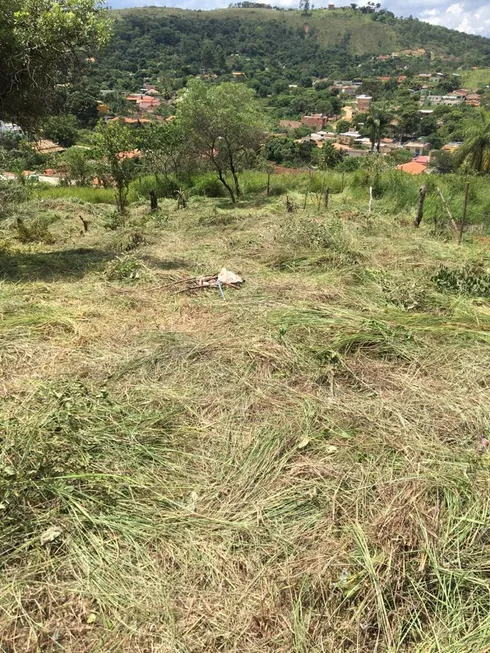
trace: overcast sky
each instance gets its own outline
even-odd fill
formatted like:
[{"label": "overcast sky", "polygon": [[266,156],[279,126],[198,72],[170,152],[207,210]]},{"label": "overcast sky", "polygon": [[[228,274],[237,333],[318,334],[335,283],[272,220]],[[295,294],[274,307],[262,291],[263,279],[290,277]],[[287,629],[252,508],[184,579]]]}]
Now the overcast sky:
[{"label": "overcast sky", "polygon": [[[407,16],[412,15],[431,23],[445,26],[474,34],[490,36],[490,0],[385,0],[381,2],[383,7],[392,11],[399,16]],[[208,9],[223,6],[228,6],[230,0],[108,0],[108,4],[114,8],[151,5],[168,6],[175,6],[192,9]],[[280,6],[293,7],[298,6],[300,0],[259,0]],[[319,6],[329,3],[325,0],[313,0],[314,6]],[[336,0],[338,6],[348,4],[348,0]],[[365,0],[358,0],[358,4],[365,4]]]}]

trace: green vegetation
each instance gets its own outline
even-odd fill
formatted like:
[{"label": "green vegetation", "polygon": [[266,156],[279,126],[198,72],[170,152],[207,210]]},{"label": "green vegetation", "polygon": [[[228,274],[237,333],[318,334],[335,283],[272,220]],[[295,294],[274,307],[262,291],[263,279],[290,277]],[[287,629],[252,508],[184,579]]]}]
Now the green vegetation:
[{"label": "green vegetation", "polygon": [[94,49],[106,43],[109,34],[106,16],[101,10],[101,3],[96,0],[66,0],[62,3],[51,0],[10,0],[1,8],[0,39],[0,56],[2,63],[0,70],[0,86],[2,90],[0,101],[0,120],[14,121],[26,127],[34,126],[57,105],[58,84],[65,81],[72,71],[80,68],[80,53],[90,48]]},{"label": "green vegetation", "polygon": [[[490,282],[489,119],[485,109],[441,107],[423,118],[412,89],[365,76],[360,91],[377,97],[367,114],[346,113],[336,130],[356,128],[369,137],[362,158],[349,157],[330,141],[321,147],[301,139],[311,130],[288,122],[281,133],[266,133],[279,116],[310,110],[338,112],[342,102],[324,80],[311,89],[312,77],[353,65],[373,67],[371,48],[399,47],[419,29],[437,61],[446,56],[435,38],[443,34],[455,60],[486,58],[486,41],[396,19],[373,4],[336,11],[311,11],[309,0],[301,0],[301,12],[268,9],[255,2],[215,13],[149,10],[120,13],[111,54],[73,85],[58,86],[61,114],[43,121],[44,134],[68,145],[66,152],[46,156],[10,127],[0,141],[1,168],[19,173],[0,176],[0,518],[0,651],[10,653],[266,652],[484,653],[490,639],[489,595],[490,435],[487,400],[490,357]],[[103,38],[106,25],[90,0],[43,1],[15,0],[41,19],[41,51],[70,26],[91,42]],[[393,168],[411,154],[401,149],[381,157],[382,137],[388,134],[401,138],[465,139],[457,154],[437,153],[435,172],[420,179]],[[123,91],[137,89],[147,78],[158,82],[159,120],[117,119],[95,121],[110,108],[132,113]],[[52,186],[23,169],[30,164],[40,171],[53,164],[61,185]],[[20,107],[34,76],[13,89],[9,107]],[[37,110],[11,113],[31,125],[42,117],[49,100]],[[55,63],[45,54],[50,80],[65,79],[62,59]],[[100,81],[110,82],[107,104],[97,104]],[[223,268],[239,273],[246,283],[226,284]],[[331,30],[348,26],[335,46]],[[356,24],[366,36],[357,54]],[[326,124],[322,116],[309,119],[316,129]]]},{"label": "green vegetation", "polygon": [[[334,650],[466,653],[485,649],[490,635],[487,524],[489,514],[486,387],[490,360],[487,225],[480,220],[486,196],[483,178],[472,181],[473,225],[458,248],[442,211],[434,226],[437,194],[429,192],[427,218],[417,231],[412,226],[419,181],[398,173],[380,173],[379,196],[368,215],[368,172],[362,170],[343,176],[337,174],[272,176],[271,187],[288,193],[288,213],[285,195],[265,196],[266,173],[241,174],[241,202],[191,196],[186,210],[177,209],[176,199],[161,200],[159,212],[149,213],[146,201],[129,205],[124,225],[115,228],[115,207],[53,196],[59,193],[109,193],[113,190],[53,188],[14,204],[11,214],[0,223],[0,325],[3,408],[0,447],[1,560],[0,649],[17,653],[55,650],[134,653],[169,647],[173,650],[309,651]],[[178,280],[216,272],[225,265],[247,279],[241,290],[225,289],[225,302],[216,289],[179,293]],[[460,178],[444,177],[444,192],[456,217],[460,217]],[[322,187],[332,188],[328,211],[323,204]],[[32,236],[22,243],[18,216]]]},{"label": "green vegetation", "polygon": [[479,68],[461,72],[463,82],[463,86],[466,86],[470,88],[483,88],[490,85],[490,68]]},{"label": "green vegetation", "polygon": [[[430,25],[414,19],[399,19],[385,10],[364,14],[349,7],[332,11],[324,9],[309,11],[306,16],[299,11],[264,8],[232,8],[210,11],[189,11],[172,8],[149,7],[116,12],[115,35],[104,57],[94,65],[92,71],[104,88],[116,88],[128,83],[136,90],[146,78],[159,79],[167,89],[180,88],[187,77],[205,72],[228,75],[233,71],[245,71],[248,81],[262,97],[286,82],[311,86],[311,78],[338,76],[344,80],[358,76],[392,74],[398,69],[402,75],[407,63],[413,72],[421,72],[427,67],[444,65],[454,69],[459,65],[466,67],[490,64],[486,39]],[[399,61],[378,61],[373,65],[373,55],[420,49],[427,51],[423,56],[402,56]]]}]

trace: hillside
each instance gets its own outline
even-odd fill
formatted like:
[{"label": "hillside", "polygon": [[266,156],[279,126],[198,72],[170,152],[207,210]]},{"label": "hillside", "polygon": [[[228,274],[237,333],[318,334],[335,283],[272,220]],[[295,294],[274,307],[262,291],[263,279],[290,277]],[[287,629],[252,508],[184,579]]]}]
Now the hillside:
[{"label": "hillside", "polygon": [[[232,8],[209,11],[195,11],[152,7],[114,12],[116,19],[115,34],[110,46],[94,67],[94,73],[109,87],[126,74],[135,84],[145,76],[164,76],[170,79],[181,78],[207,70],[223,74],[232,70],[244,70],[251,76],[261,71],[275,79],[278,74],[294,83],[306,76],[320,77],[335,74],[348,78],[359,73],[359,66],[366,66],[363,72],[402,69],[407,65],[415,70],[422,70],[436,61],[450,67],[462,66],[466,68],[490,64],[490,40],[457,32],[411,19],[398,19],[389,12],[365,14],[350,9],[314,10],[305,16],[298,11],[263,9]],[[372,64],[373,56],[420,49],[426,49],[426,56],[401,56],[398,62],[377,62],[375,70]]]},{"label": "hillside", "polygon": [[[0,223],[0,391],[2,399],[0,473],[2,575],[0,583],[0,650],[12,653],[149,653],[223,653],[374,653],[475,653],[486,650],[490,640],[489,563],[490,467],[486,447],[489,425],[490,314],[487,241],[481,222],[468,230],[460,247],[445,226],[433,192],[427,221],[417,230],[411,225],[419,182],[399,174],[367,213],[368,190],[357,175],[329,175],[330,209],[319,205],[312,176],[273,177],[271,197],[265,197],[265,175],[243,174],[244,200],[235,208],[222,198],[191,197],[187,209],[178,211],[175,200],[162,200],[159,213],[149,214],[146,200],[132,203],[124,225],[115,222],[113,205],[82,202],[76,195],[111,199],[112,192],[70,187],[41,191]],[[223,265],[242,274],[246,282],[240,290],[182,292],[182,280],[219,271]],[[463,185],[457,177],[448,180],[444,192]],[[286,191],[296,210],[286,212]],[[88,232],[81,232],[80,216],[87,220]]]}]

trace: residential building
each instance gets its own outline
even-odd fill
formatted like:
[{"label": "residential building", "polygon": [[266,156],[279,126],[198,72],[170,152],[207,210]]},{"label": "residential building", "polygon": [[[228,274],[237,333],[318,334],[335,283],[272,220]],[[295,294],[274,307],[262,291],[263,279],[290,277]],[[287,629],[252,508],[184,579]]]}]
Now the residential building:
[{"label": "residential building", "polygon": [[477,93],[471,93],[466,96],[465,103],[467,105],[476,107],[480,106],[481,102],[480,101],[480,95]]},{"label": "residential building", "polygon": [[408,163],[397,166],[397,169],[402,171],[408,174],[414,175],[418,175],[427,172],[427,165],[413,161]]},{"label": "residential building", "polygon": [[302,117],[301,122],[302,124],[307,126],[313,129],[317,132],[323,130],[328,122],[328,116],[321,114],[315,114],[311,115],[306,115]]},{"label": "residential building", "polygon": [[371,96],[365,95],[364,94],[356,97],[357,103],[357,107],[358,113],[363,114],[368,113],[370,107],[373,99]]},{"label": "residential building", "polygon": [[426,97],[426,101],[431,104],[438,105],[449,106],[453,106],[461,104],[465,102],[465,96],[455,93],[457,94],[440,95],[434,94],[430,94]]},{"label": "residential building", "polygon": [[413,155],[415,157],[422,155],[426,152],[430,151],[430,144],[419,141],[410,141],[410,142],[403,144],[403,148],[409,150]]},{"label": "residential building", "polygon": [[345,132],[337,135],[337,143],[351,147],[353,146],[356,140],[361,138],[361,134],[356,131],[348,131],[350,132]]},{"label": "residential building", "polygon": [[461,142],[452,142],[445,144],[442,148],[442,150],[446,152],[453,153],[461,146]]}]

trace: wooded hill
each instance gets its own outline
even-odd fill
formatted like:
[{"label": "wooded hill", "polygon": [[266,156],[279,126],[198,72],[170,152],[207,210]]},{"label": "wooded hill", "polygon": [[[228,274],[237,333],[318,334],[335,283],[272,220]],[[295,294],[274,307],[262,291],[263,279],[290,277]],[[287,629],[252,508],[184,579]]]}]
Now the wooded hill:
[{"label": "wooded hill", "polygon": [[[112,12],[115,18],[114,36],[109,47],[93,66],[93,74],[103,86],[110,87],[131,83],[135,87],[146,77],[164,77],[172,87],[178,86],[183,77],[208,72],[223,75],[236,71],[244,71],[249,79],[254,77],[257,91],[264,96],[275,81],[284,80],[290,83],[304,83],[307,79],[336,75],[346,78],[362,75],[393,73],[396,69],[417,72],[435,67],[451,69],[490,65],[490,39],[471,35],[428,24],[412,18],[401,19],[384,10],[368,13],[346,7],[333,10],[320,9],[307,12],[261,8],[231,8],[208,11],[194,11],[169,8],[147,7]],[[396,59],[379,60],[378,55],[390,55],[395,52],[399,55]]]}]

